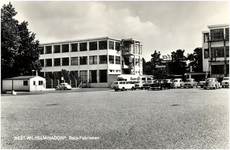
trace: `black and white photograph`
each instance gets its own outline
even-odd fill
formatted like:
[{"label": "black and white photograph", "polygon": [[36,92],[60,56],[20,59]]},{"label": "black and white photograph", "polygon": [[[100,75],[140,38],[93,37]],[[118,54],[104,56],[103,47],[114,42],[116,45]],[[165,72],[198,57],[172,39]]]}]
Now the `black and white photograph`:
[{"label": "black and white photograph", "polygon": [[2,0],[1,5],[1,149],[229,149],[229,30],[229,1],[108,1],[15,1]]}]

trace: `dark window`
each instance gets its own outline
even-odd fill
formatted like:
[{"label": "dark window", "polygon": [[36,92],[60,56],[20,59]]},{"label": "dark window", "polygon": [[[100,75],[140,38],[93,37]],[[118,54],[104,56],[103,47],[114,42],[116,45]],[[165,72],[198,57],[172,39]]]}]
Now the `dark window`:
[{"label": "dark window", "polygon": [[226,46],[226,57],[229,57],[229,46]]},{"label": "dark window", "polygon": [[46,46],[46,54],[48,54],[52,53],[52,46]]},{"label": "dark window", "polygon": [[224,38],[223,33],[223,29],[214,29],[210,31],[211,33],[211,40],[214,41],[223,40],[223,36]]},{"label": "dark window", "polygon": [[97,64],[97,56],[89,56],[89,64]]},{"label": "dark window", "polygon": [[42,67],[44,67],[44,59],[40,59],[42,60],[39,60]]},{"label": "dark window", "polygon": [[85,43],[80,43],[80,51],[87,51],[87,42],[83,42]]},{"label": "dark window", "polygon": [[119,42],[115,42],[115,48],[116,50],[120,50],[120,43]]},{"label": "dark window", "polygon": [[54,58],[54,66],[60,66],[61,62],[60,64],[60,58]]},{"label": "dark window", "polygon": [[226,28],[225,31],[225,38],[228,42],[229,40],[229,28]]},{"label": "dark window", "polygon": [[62,45],[62,53],[67,52],[69,52],[69,44],[66,44]]},{"label": "dark window", "polygon": [[99,49],[102,50],[107,49],[107,41],[99,41]]},{"label": "dark window", "polygon": [[99,58],[99,64],[107,64],[107,55],[100,55]]},{"label": "dark window", "polygon": [[97,83],[97,70],[90,70],[89,73],[89,78],[91,83]]},{"label": "dark window", "polygon": [[212,48],[211,51],[212,58],[223,57],[224,57],[224,47],[214,47],[216,48]]},{"label": "dark window", "polygon": [[80,77],[82,81],[83,82],[87,82],[87,70],[81,70],[80,73]]},{"label": "dark window", "polygon": [[229,65],[227,65],[226,68],[227,72],[226,70],[226,73],[229,74]]},{"label": "dark window", "polygon": [[28,81],[23,81],[23,86],[28,86]]},{"label": "dark window", "polygon": [[120,56],[116,56],[115,58],[116,60],[115,59],[116,64],[120,64]]},{"label": "dark window", "polygon": [[36,81],[33,81],[33,85],[36,85]]},{"label": "dark window", "polygon": [[44,54],[44,46],[40,47],[39,46],[40,54]]},{"label": "dark window", "polygon": [[109,56],[109,62],[110,64],[114,64],[114,56],[110,55]]},{"label": "dark window", "polygon": [[54,53],[60,53],[60,45],[54,45]]},{"label": "dark window", "polygon": [[97,42],[89,42],[89,50],[97,50]]},{"label": "dark window", "polygon": [[78,57],[71,57],[71,65],[78,65]]},{"label": "dark window", "polygon": [[71,51],[73,52],[78,51],[78,43],[74,43],[76,44],[71,44]]},{"label": "dark window", "polygon": [[100,82],[107,82],[107,70],[99,70],[99,75],[100,77],[99,78]]},{"label": "dark window", "polygon": [[115,50],[114,49],[114,41],[109,41],[109,49]]},{"label": "dark window", "polygon": [[45,62],[46,60],[46,65],[45,66],[47,67],[52,66],[52,59],[46,59]]},{"label": "dark window", "polygon": [[62,58],[62,66],[68,66],[69,64],[69,58]]},{"label": "dark window", "polygon": [[39,81],[39,85],[43,85],[43,81]]},{"label": "dark window", "polygon": [[204,33],[204,43],[207,43],[209,40],[209,33]]},{"label": "dark window", "polygon": [[80,58],[80,65],[87,65],[87,56],[83,56],[81,57]]},{"label": "dark window", "polygon": [[224,72],[224,65],[213,65],[212,64],[211,69],[212,74],[223,74]]},{"label": "dark window", "polygon": [[209,58],[209,49],[204,49],[204,58]]}]

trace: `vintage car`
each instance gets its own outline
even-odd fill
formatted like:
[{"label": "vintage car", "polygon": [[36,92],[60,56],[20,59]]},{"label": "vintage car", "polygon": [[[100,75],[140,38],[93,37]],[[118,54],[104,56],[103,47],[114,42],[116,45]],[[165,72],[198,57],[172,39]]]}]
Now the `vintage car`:
[{"label": "vintage car", "polygon": [[167,81],[160,79],[156,79],[158,80],[153,80],[155,81],[151,84],[150,85],[150,89],[155,90],[159,89],[158,90],[170,89],[171,88],[171,84],[166,82]]},{"label": "vintage car", "polygon": [[60,85],[56,86],[56,88],[54,89],[59,90],[71,90],[72,89],[71,85],[70,85],[67,83],[61,83]]},{"label": "vintage car", "polygon": [[165,79],[163,80],[164,84],[164,87],[168,89],[172,88],[172,81],[174,80],[170,79]]},{"label": "vintage car", "polygon": [[198,82],[193,79],[194,78],[188,78],[190,79],[186,79],[186,81],[184,83],[184,88],[190,88],[197,87],[198,86]]},{"label": "vintage car", "polygon": [[199,81],[198,85],[199,85],[202,89],[205,84],[206,83],[206,79],[201,79],[203,80]]},{"label": "vintage car", "polygon": [[224,77],[222,81],[221,82],[222,87],[225,88],[229,88],[229,77]]},{"label": "vintage car", "polygon": [[207,78],[205,85],[202,87],[205,89],[220,89],[221,87],[220,83],[217,81],[217,78]]},{"label": "vintage car", "polygon": [[172,83],[172,88],[180,88],[184,86],[184,83],[181,78],[175,78]]},{"label": "vintage car", "polygon": [[146,84],[145,82],[141,88],[142,89],[150,89],[151,84],[153,84],[155,80],[148,80],[150,81],[146,81]]}]

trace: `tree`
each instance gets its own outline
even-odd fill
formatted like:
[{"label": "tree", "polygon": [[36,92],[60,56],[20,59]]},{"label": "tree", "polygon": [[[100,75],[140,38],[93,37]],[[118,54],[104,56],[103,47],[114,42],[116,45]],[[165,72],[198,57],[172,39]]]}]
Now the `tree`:
[{"label": "tree", "polygon": [[17,54],[17,51],[19,47],[19,43],[18,42],[20,39],[18,33],[18,21],[13,18],[17,13],[11,4],[10,2],[8,5],[3,5],[3,7],[1,10],[1,70],[2,78],[6,77],[12,74],[13,72],[13,65],[15,61],[14,59]]},{"label": "tree", "polygon": [[192,54],[188,54],[187,59],[188,60],[191,62],[188,64],[188,67],[192,66],[194,72],[201,72],[203,71],[202,62],[202,48],[196,48]]},{"label": "tree", "polygon": [[184,55],[184,51],[186,50],[183,50],[179,49],[178,51],[177,49],[175,53],[174,50],[171,54],[172,61],[169,65],[170,70],[170,74],[180,75],[184,75],[184,74],[186,70],[186,57]]},{"label": "tree", "polygon": [[1,70],[2,74],[1,78],[4,79],[2,78],[10,77],[18,75],[30,75],[32,74],[32,70],[40,70],[41,66],[39,60],[39,42],[37,39],[35,42],[35,34],[30,32],[28,29],[28,22],[23,22],[19,24],[17,20],[13,18],[15,17],[17,13],[13,7],[11,3],[7,4],[9,5],[4,5],[1,10],[1,25],[2,23],[1,32]]},{"label": "tree", "polygon": [[153,54],[151,54],[152,57],[150,63],[151,61],[151,65],[152,75],[156,78],[164,78],[166,77],[166,73],[165,69],[156,67],[162,65],[162,59],[160,58],[161,54],[159,50],[157,53],[156,49]]}]

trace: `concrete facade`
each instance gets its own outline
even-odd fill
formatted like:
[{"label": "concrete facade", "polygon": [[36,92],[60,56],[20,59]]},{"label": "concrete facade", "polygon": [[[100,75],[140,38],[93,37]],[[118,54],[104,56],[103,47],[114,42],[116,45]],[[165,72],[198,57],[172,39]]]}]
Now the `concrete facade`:
[{"label": "concrete facade", "polygon": [[51,43],[45,43],[40,45],[41,48],[40,61],[43,67],[41,71],[43,77],[47,73],[59,72],[64,69],[70,72],[76,72],[77,76],[81,78],[83,82],[87,82],[90,83],[90,87],[109,87],[119,74],[136,74],[141,75],[143,74],[142,63],[142,44],[139,40],[131,39],[118,39],[107,37],[102,37],[100,38],[84,39],[80,40],[70,41],[66,41]]},{"label": "concrete facade", "polygon": [[229,24],[222,24],[220,25],[212,25],[208,26],[209,30],[207,31],[203,31],[202,34],[202,51],[203,67],[203,71],[210,75],[212,77],[217,77],[229,76]]}]

